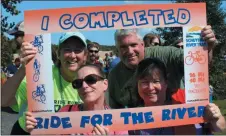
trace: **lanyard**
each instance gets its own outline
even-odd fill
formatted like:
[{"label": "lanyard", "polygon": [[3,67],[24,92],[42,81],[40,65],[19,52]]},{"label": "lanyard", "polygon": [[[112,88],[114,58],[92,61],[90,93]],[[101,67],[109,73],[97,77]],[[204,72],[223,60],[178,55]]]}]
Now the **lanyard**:
[{"label": "lanyard", "polygon": [[[62,108],[65,104],[65,103],[63,95],[63,89],[62,78],[60,73],[60,69],[58,67],[59,75],[59,80],[60,84],[59,82],[60,88],[59,90],[61,98],[63,104]],[[63,103],[63,101],[64,101],[64,102]]]}]

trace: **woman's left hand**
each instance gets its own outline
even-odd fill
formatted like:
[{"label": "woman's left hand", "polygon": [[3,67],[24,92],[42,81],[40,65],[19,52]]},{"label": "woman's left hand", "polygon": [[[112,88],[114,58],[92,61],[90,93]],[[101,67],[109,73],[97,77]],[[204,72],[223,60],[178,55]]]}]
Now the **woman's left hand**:
[{"label": "woman's left hand", "polygon": [[213,103],[209,103],[206,107],[205,112],[205,118],[209,121],[215,119],[219,119],[222,115],[220,110],[218,106]]},{"label": "woman's left hand", "polygon": [[93,135],[108,135],[109,133],[109,129],[103,126],[101,126],[98,124],[97,123],[95,128],[94,126]]}]

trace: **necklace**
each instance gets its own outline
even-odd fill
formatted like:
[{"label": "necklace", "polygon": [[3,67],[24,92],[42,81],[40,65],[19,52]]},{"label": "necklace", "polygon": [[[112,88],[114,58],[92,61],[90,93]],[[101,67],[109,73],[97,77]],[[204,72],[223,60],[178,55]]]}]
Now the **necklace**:
[{"label": "necklace", "polygon": [[[58,69],[59,73],[59,80],[60,84],[59,82],[60,86],[60,89],[59,90],[62,102],[62,106],[63,104],[62,108],[65,104],[63,93],[63,90],[62,77],[60,73],[60,69]],[[64,102],[63,103],[63,101],[64,101]]]}]

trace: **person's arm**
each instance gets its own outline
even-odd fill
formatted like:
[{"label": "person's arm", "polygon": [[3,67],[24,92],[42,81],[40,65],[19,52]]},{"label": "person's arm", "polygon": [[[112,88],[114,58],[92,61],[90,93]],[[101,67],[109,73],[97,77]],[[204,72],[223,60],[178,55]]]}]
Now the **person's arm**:
[{"label": "person's arm", "polygon": [[1,90],[2,95],[1,96],[1,105],[2,107],[6,107],[16,104],[16,100],[15,98],[16,92],[19,87],[20,84],[25,76],[25,68],[22,66],[16,73],[13,77],[9,78],[2,87]]},{"label": "person's arm", "polygon": [[204,39],[208,46],[208,50],[209,64],[213,61],[212,60],[213,51],[216,46],[218,42],[213,31],[211,26],[209,25],[205,27],[202,29],[202,30],[201,34],[203,39]]},{"label": "person's arm", "polygon": [[19,87],[21,82],[25,76],[25,65],[32,60],[35,56],[37,52],[37,48],[33,47],[34,46],[27,42],[24,42],[21,47],[21,61],[23,66],[19,69],[15,75],[7,80],[7,81],[2,87],[1,94],[2,92],[1,102],[1,106],[4,107],[10,106],[14,104],[16,104],[15,94]]},{"label": "person's arm", "polygon": [[206,107],[205,112],[204,119],[207,120],[208,124],[209,122],[211,126],[211,131],[217,132],[221,132],[225,130],[226,128],[226,122],[222,114],[221,113],[220,108],[219,110],[218,106],[213,103],[209,103]]}]

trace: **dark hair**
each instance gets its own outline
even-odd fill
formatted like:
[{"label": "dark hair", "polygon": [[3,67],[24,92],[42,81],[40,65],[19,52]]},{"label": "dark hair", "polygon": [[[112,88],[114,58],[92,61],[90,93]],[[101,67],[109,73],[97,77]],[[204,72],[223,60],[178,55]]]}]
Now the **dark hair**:
[{"label": "dark hair", "polygon": [[100,45],[96,42],[91,42],[87,44],[87,49],[89,49],[93,47],[95,47],[99,50]]},{"label": "dark hair", "polygon": [[106,77],[102,69],[99,65],[95,64],[86,64],[82,66],[78,69],[78,71],[83,68],[86,67],[91,67],[97,70],[97,71],[99,75],[100,76],[104,78],[106,78]]},{"label": "dark hair", "polygon": [[21,58],[16,58],[14,62],[21,62],[20,59]]},{"label": "dark hair", "polygon": [[[64,44],[70,40],[68,39],[75,39],[73,38],[79,39],[82,43],[82,40],[80,38],[73,36],[67,39],[63,42],[61,44],[60,43],[58,48],[57,51],[57,56],[58,56],[56,61],[55,64],[59,69],[61,65],[61,63],[58,57],[59,57],[61,51]],[[85,54],[87,51],[86,46],[84,45],[85,46],[84,48]]]},{"label": "dark hair", "polygon": [[147,58],[143,60],[138,64],[138,66],[136,72],[136,79],[138,80],[143,78],[147,76],[152,74],[152,71],[156,68],[160,70],[165,80],[167,80],[167,73],[165,65],[162,61],[156,58]]},{"label": "dark hair", "polygon": [[161,46],[161,41],[159,36],[157,35],[151,34],[153,33],[149,33],[145,35],[143,39],[145,46],[145,47],[149,47],[152,46],[151,43],[156,37],[159,41],[159,45]]}]

